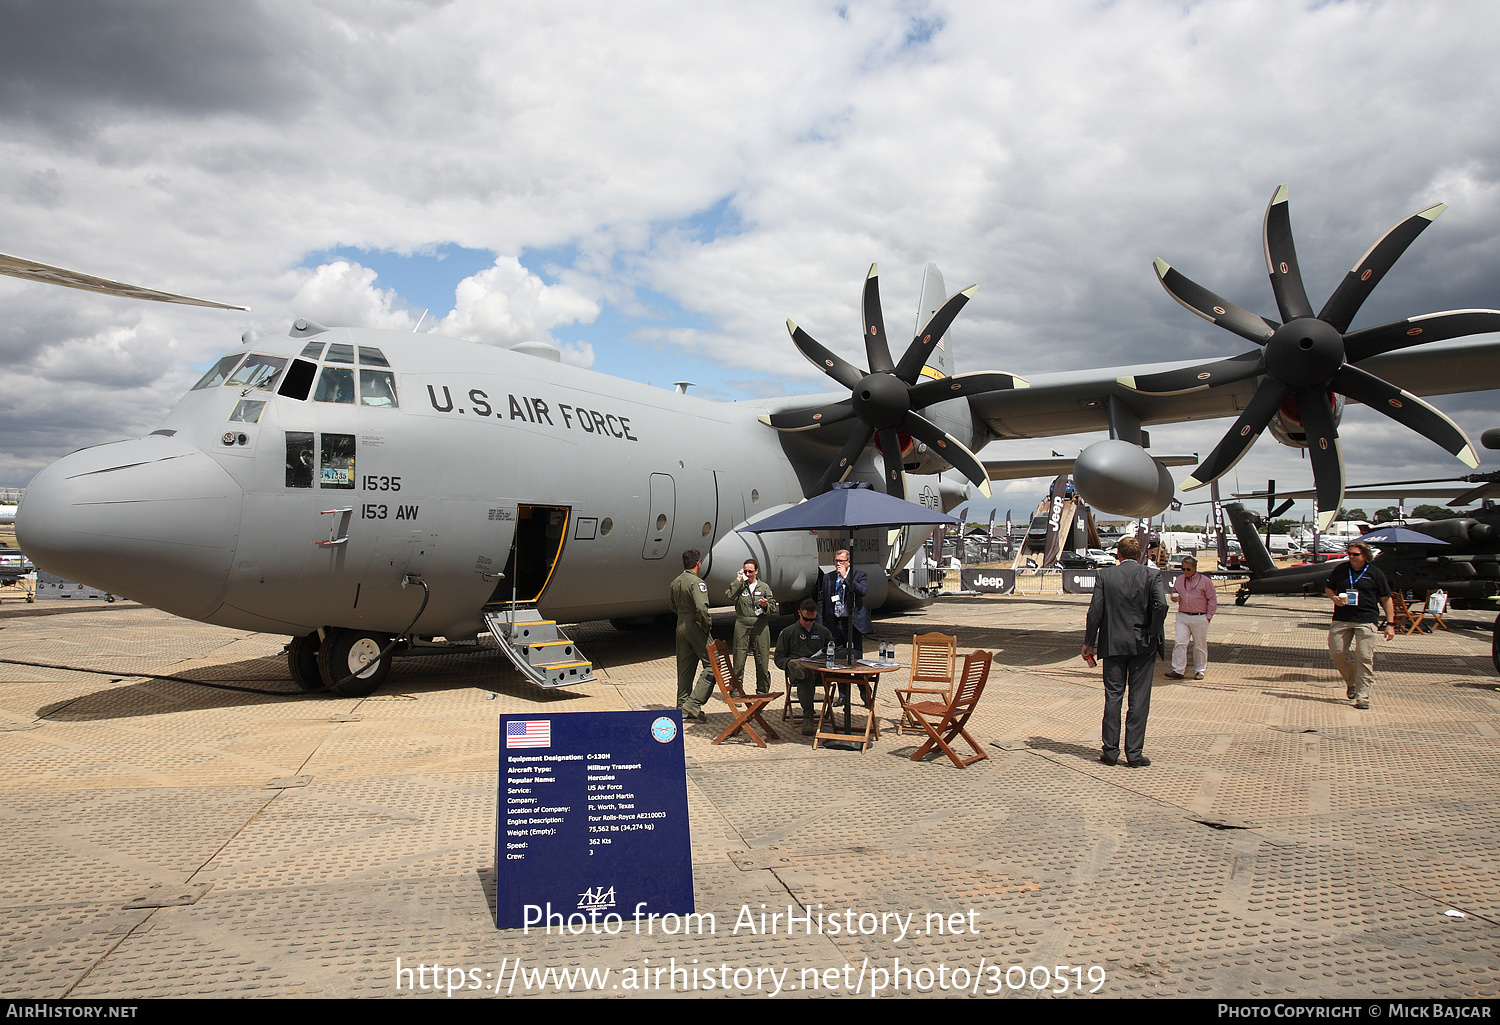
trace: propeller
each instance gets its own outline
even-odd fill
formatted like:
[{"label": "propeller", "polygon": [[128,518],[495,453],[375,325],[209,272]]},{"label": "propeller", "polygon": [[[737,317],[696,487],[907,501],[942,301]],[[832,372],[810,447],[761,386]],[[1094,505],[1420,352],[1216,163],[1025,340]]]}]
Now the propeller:
[{"label": "propeller", "polygon": [[1260,348],[1229,358],[1170,371],[1119,379],[1125,386],[1145,393],[1176,394],[1254,378],[1261,379],[1246,408],[1218,445],[1181,486],[1184,492],[1219,479],[1239,461],[1279,410],[1302,420],[1316,487],[1320,529],[1325,529],[1337,514],[1344,492],[1343,458],[1329,393],[1333,391],[1365,404],[1438,444],[1472,468],[1479,464],[1472,444],[1456,423],[1425,401],[1353,365],[1381,353],[1463,335],[1500,330],[1500,310],[1465,310],[1436,313],[1351,332],[1347,328],[1363,302],[1407,247],[1447,206],[1441,203],[1417,212],[1392,228],[1362,256],[1315,316],[1301,279],[1290,225],[1286,185],[1280,185],[1272,197],[1263,224],[1264,256],[1282,322],[1271,321],[1241,308],[1191,281],[1162,260],[1155,260],[1156,273],[1167,292],[1188,310],[1257,344]]},{"label": "propeller", "polygon": [[991,494],[988,477],[978,458],[960,441],[917,411],[934,404],[959,397],[1028,386],[1025,380],[1006,373],[978,372],[918,382],[932,351],[977,288],[977,284],[952,295],[921,326],[898,362],[891,357],[879,298],[878,265],[873,263],[862,288],[861,307],[868,373],[861,370],[830,351],[790,319],[786,322],[794,344],[808,360],[850,392],[850,398],[825,405],[789,410],[761,417],[761,421],[780,431],[807,431],[857,419],[846,444],[815,486],[814,495],[829,490],[834,482],[845,480],[871,440],[876,440],[883,458],[887,493],[906,498],[902,434],[921,440],[962,473],[987,497]]}]

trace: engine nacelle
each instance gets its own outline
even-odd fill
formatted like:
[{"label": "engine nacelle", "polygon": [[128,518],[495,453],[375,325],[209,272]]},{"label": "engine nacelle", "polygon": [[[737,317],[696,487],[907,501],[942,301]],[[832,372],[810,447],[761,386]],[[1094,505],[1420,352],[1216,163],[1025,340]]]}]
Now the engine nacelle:
[{"label": "engine nacelle", "polygon": [[1073,477],[1076,490],[1088,505],[1103,512],[1137,518],[1154,516],[1168,507],[1175,492],[1175,484],[1167,469],[1138,446],[1121,440],[1111,439],[1097,442],[1081,452],[1074,464]]},{"label": "engine nacelle", "polygon": [[[707,577],[711,605],[721,604],[723,592],[732,584],[747,557],[754,557],[760,565],[762,579],[782,602],[799,599],[811,593],[817,578],[819,563],[816,535],[804,530],[758,534],[730,531],[713,546]],[[783,503],[768,509],[752,518],[751,523],[792,507]]]}]

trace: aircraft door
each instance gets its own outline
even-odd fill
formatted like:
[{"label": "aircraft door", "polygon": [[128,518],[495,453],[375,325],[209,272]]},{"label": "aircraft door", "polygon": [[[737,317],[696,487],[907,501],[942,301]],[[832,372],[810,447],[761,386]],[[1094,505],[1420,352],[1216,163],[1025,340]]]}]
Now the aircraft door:
[{"label": "aircraft door", "polygon": [[660,560],[670,551],[675,516],[676,494],[675,482],[671,475],[663,473],[652,473],[649,480],[650,500],[645,542],[642,553],[645,560]]},{"label": "aircraft door", "polygon": [[571,519],[569,507],[530,505],[517,505],[515,528],[509,555],[503,570],[503,578],[499,580],[490,598],[490,603],[528,605],[537,603],[545,591],[561,555]]}]

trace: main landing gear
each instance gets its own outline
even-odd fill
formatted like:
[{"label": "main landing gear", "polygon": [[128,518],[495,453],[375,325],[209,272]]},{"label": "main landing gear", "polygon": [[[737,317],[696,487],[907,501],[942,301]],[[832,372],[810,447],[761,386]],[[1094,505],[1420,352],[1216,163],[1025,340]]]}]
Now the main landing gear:
[{"label": "main landing gear", "polygon": [[383,658],[380,654],[390,642],[390,638],[366,632],[330,627],[322,638],[315,632],[292,640],[287,650],[289,668],[294,682],[304,691],[325,691],[348,697],[362,697],[373,693],[389,675],[392,658],[388,652]]}]

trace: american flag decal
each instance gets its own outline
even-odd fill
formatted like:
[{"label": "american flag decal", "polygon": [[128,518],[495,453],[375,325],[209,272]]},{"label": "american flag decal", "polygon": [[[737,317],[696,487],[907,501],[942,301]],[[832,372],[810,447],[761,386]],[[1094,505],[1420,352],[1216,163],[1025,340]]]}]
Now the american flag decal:
[{"label": "american flag decal", "polygon": [[541,748],[550,746],[550,720],[512,720],[507,723],[506,747],[510,749],[517,748]]}]

